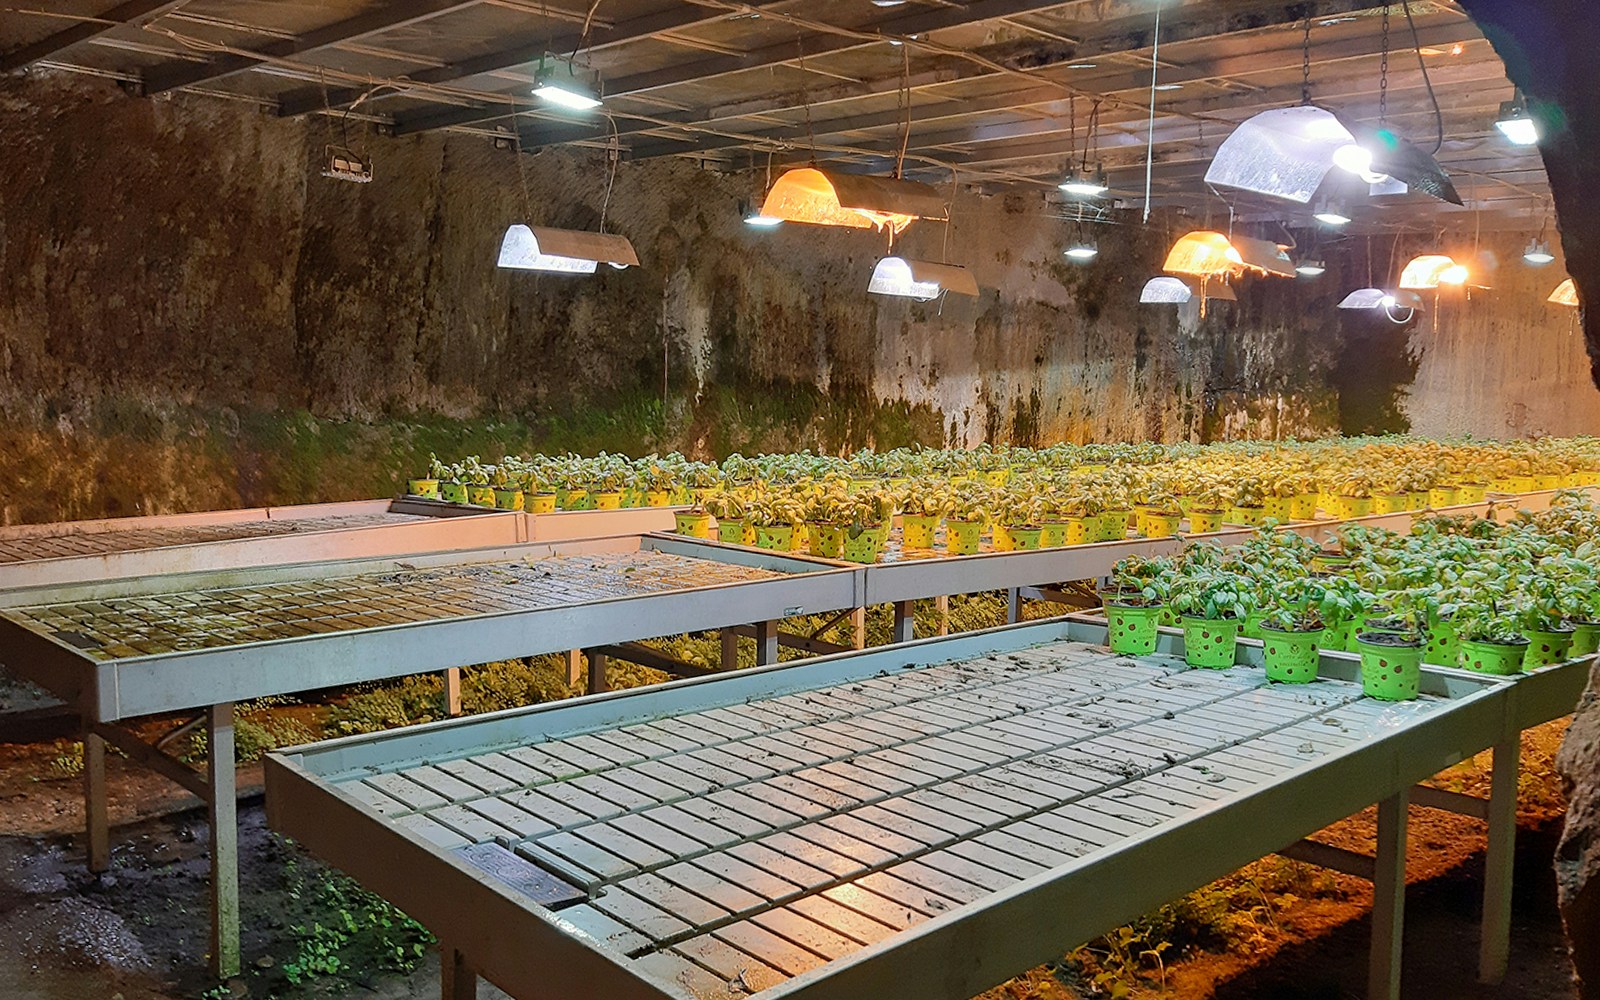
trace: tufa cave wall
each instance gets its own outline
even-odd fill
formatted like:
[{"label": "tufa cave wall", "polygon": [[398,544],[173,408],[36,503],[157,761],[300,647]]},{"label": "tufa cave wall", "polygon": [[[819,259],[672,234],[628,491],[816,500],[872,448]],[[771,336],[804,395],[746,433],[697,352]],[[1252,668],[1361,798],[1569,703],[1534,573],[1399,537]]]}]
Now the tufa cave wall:
[{"label": "tufa cave wall", "polygon": [[[742,225],[737,206],[756,192],[753,175],[721,176],[674,159],[621,165],[609,194],[601,153],[549,152],[518,158],[475,136],[362,137],[377,166],[374,183],[354,186],[318,176],[327,124],[284,120],[206,98],[132,99],[115,88],[41,74],[0,84],[0,471],[0,519],[10,522],[384,495],[427,455],[509,448],[728,451],[956,443],[1311,435],[1337,430],[1337,402],[1327,382],[1337,352],[1337,320],[1305,309],[1291,282],[1255,282],[1205,320],[1136,306],[1137,290],[1183,225],[1104,227],[1095,266],[1069,266],[1060,251],[1073,234],[1036,191],[957,195],[952,226],[913,225],[900,250],[972,266],[982,296],[922,304],[866,296],[865,283],[887,240],[875,233],[792,226],[764,232]],[[605,203],[608,227],[633,239],[644,266],[585,278],[499,271],[492,265],[502,231],[511,221],[593,229]]]}]

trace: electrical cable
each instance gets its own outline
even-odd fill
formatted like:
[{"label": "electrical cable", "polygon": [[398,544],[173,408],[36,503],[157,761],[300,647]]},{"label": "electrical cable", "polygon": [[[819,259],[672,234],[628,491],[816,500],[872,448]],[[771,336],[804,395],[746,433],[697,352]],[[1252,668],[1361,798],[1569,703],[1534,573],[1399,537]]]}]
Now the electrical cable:
[{"label": "electrical cable", "polygon": [[1444,139],[1444,127],[1440,105],[1434,89],[1426,62],[1422,55],[1419,34],[1409,7],[1409,0],[1403,0],[1402,5],[1411,33],[1421,73],[1433,108],[1437,135],[1436,144],[1432,152],[1436,154],[1441,150]]}]

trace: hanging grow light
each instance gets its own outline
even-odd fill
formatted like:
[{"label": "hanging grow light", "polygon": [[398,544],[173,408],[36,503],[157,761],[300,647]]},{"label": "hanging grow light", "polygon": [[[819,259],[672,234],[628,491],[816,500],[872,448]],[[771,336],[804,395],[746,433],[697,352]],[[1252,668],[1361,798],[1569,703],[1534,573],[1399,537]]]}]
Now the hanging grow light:
[{"label": "hanging grow light", "polygon": [[1336,202],[1326,200],[1318,203],[1314,210],[1313,216],[1317,221],[1334,228],[1339,228],[1349,224],[1352,220],[1346,208]]},{"label": "hanging grow light", "polygon": [[502,241],[497,266],[510,269],[589,274],[595,273],[599,264],[605,263],[618,270],[639,264],[634,248],[626,238],[620,235],[527,226],[523,224],[514,224],[507,229]]},{"label": "hanging grow light", "polygon": [[1502,103],[1495,126],[1512,144],[1524,146],[1536,145],[1541,137],[1537,122],[1531,117],[1520,90],[1515,93],[1512,100]]},{"label": "hanging grow light", "polygon": [[1140,302],[1144,304],[1183,304],[1188,302],[1194,297],[1194,289],[1181,279],[1169,276],[1159,276],[1149,280],[1141,291]]},{"label": "hanging grow light", "polygon": [[1549,303],[1575,308],[1581,307],[1581,305],[1573,279],[1569,278],[1558,286],[1548,299]]},{"label": "hanging grow light", "polygon": [[1309,259],[1296,264],[1296,273],[1303,277],[1318,277],[1325,273],[1327,269],[1326,263],[1320,259]]},{"label": "hanging grow light", "polygon": [[1294,264],[1283,247],[1271,242],[1242,236],[1231,238],[1214,231],[1196,231],[1181,237],[1172,248],[1163,267],[1165,271],[1204,278],[1239,275],[1249,271],[1271,276],[1294,277]]},{"label": "hanging grow light", "polygon": [[1065,193],[1078,197],[1094,197],[1104,194],[1108,189],[1104,167],[1097,165],[1093,172],[1082,168],[1076,171],[1057,187]]},{"label": "hanging grow light", "polygon": [[788,170],[774,182],[767,194],[759,215],[784,221],[854,228],[887,230],[897,235],[917,219],[946,220],[949,212],[942,196],[930,185],[901,179],[851,174],[813,167]]},{"label": "hanging grow light", "polygon": [[973,296],[978,296],[978,287],[971,272],[961,266],[891,256],[879,260],[874,269],[868,288],[868,293],[910,298],[920,301],[930,300],[945,292]]},{"label": "hanging grow light", "polygon": [[1092,241],[1080,241],[1065,249],[1064,255],[1075,262],[1086,263],[1095,259],[1098,255],[1098,248],[1096,243]]},{"label": "hanging grow light", "polygon": [[1463,204],[1450,179],[1432,156],[1398,138],[1394,133],[1344,121],[1331,111],[1308,104],[1262,112],[1240,124],[1220,146],[1204,178],[1208,184],[1253,192],[1304,204],[1309,203],[1333,166],[1362,177],[1370,184],[1384,185],[1393,180],[1457,205]]},{"label": "hanging grow light", "polygon": [[1445,286],[1461,286],[1466,284],[1471,277],[1470,270],[1447,255],[1427,254],[1413,258],[1403,269],[1399,284],[1400,289],[1413,290],[1430,290]]},{"label": "hanging grow light", "polygon": [[546,103],[570,110],[587,111],[601,106],[602,102],[595,87],[579,77],[572,63],[543,65],[541,59],[541,66],[536,72],[533,95]]},{"label": "hanging grow light", "polygon": [[1524,252],[1523,259],[1528,263],[1535,266],[1543,266],[1553,262],[1555,258],[1547,242],[1534,238],[1530,242]]},{"label": "hanging grow light", "polygon": [[1424,306],[1422,297],[1413,291],[1402,291],[1392,292],[1376,288],[1367,288],[1354,291],[1338,304],[1338,308],[1344,310],[1380,311],[1394,324],[1403,325],[1410,322]]}]

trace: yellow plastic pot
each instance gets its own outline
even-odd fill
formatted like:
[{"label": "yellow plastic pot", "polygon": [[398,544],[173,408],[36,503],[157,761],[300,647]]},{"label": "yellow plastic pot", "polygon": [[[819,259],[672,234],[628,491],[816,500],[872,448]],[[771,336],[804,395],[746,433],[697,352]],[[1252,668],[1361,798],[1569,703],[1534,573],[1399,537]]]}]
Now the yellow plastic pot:
[{"label": "yellow plastic pot", "polygon": [[1152,513],[1145,518],[1144,531],[1145,536],[1149,538],[1164,538],[1174,536],[1180,530],[1181,520],[1180,515],[1161,513]]},{"label": "yellow plastic pot", "polygon": [[620,491],[602,491],[593,494],[594,510],[615,510],[620,509],[622,505],[623,495]]},{"label": "yellow plastic pot", "polygon": [[646,492],[646,505],[652,507],[661,507],[673,505],[673,499],[671,491],[663,490],[651,490]]},{"label": "yellow plastic pot", "polygon": [[1340,499],[1344,506],[1343,514],[1346,519],[1365,517],[1373,513],[1373,497],[1341,497]]},{"label": "yellow plastic pot", "polygon": [[1223,515],[1221,511],[1207,510],[1196,508],[1189,512],[1190,534],[1201,534],[1221,531],[1223,523]]},{"label": "yellow plastic pot", "polygon": [[677,534],[709,540],[712,520],[710,514],[689,512],[677,512],[675,516],[675,530]]},{"label": "yellow plastic pot", "polygon": [[979,552],[983,523],[978,521],[946,520],[946,551],[951,555],[969,555]]},{"label": "yellow plastic pot", "polygon": [[997,523],[993,526],[992,537],[992,544],[995,551],[1000,552],[1009,552],[1015,550],[1015,545],[1009,530],[1006,526]]},{"label": "yellow plastic pot", "polygon": [[1288,517],[1293,520],[1315,520],[1317,513],[1317,494],[1297,494],[1289,500]]},{"label": "yellow plastic pot", "polygon": [[556,509],[557,494],[548,492],[524,493],[524,512],[531,514],[544,514],[553,513]]},{"label": "yellow plastic pot", "polygon": [[1381,494],[1372,498],[1372,514],[1389,514],[1402,512],[1409,509],[1410,496],[1406,493],[1398,493],[1394,494]]},{"label": "yellow plastic pot", "polygon": [[570,511],[590,509],[591,501],[587,489],[567,489],[558,494],[558,505],[560,509]]},{"label": "yellow plastic pot", "polygon": [[1455,506],[1462,502],[1459,488],[1452,486],[1439,486],[1429,490],[1429,506],[1436,508]]},{"label": "yellow plastic pot", "polygon": [[1234,505],[1230,509],[1227,519],[1229,523],[1247,526],[1259,526],[1265,518],[1265,511],[1264,507]]},{"label": "yellow plastic pot", "polygon": [[1458,503],[1463,504],[1473,504],[1485,502],[1487,491],[1487,486],[1483,484],[1462,484],[1458,489]]},{"label": "yellow plastic pot", "polygon": [[1281,521],[1290,520],[1290,498],[1273,496],[1264,498],[1263,511],[1265,517]]},{"label": "yellow plastic pot", "polygon": [[430,478],[408,480],[407,487],[407,495],[436,500],[440,498],[439,480]]},{"label": "yellow plastic pot", "polygon": [[475,485],[469,484],[467,488],[468,502],[473,505],[493,508],[495,505],[494,489],[487,485]]},{"label": "yellow plastic pot", "polygon": [[903,543],[906,548],[929,549],[933,547],[934,536],[939,520],[938,516],[902,515],[902,531]]}]

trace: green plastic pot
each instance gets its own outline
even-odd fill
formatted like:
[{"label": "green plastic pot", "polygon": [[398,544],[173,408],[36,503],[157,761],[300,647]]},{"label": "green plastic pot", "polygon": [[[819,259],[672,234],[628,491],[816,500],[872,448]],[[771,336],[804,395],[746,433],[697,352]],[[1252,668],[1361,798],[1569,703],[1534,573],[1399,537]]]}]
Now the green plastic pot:
[{"label": "green plastic pot", "polygon": [[1034,526],[1008,526],[1007,530],[1012,540],[1013,545],[1016,550],[1037,550],[1041,548],[1043,528]]},{"label": "green plastic pot", "polygon": [[1355,627],[1355,621],[1349,620],[1323,630],[1321,641],[1321,648],[1330,651],[1350,651],[1352,642],[1351,635]]},{"label": "green plastic pot", "polygon": [[1425,653],[1425,662],[1445,666],[1457,665],[1461,653],[1460,641],[1453,624],[1447,620],[1440,620],[1430,628]]},{"label": "green plastic pot", "polygon": [[767,526],[756,526],[756,544],[759,548],[776,551],[790,551],[793,539],[793,527],[789,525],[779,525]]},{"label": "green plastic pot", "polygon": [[928,549],[933,548],[934,536],[939,520],[937,516],[907,515],[902,516],[902,535],[905,548]]},{"label": "green plastic pot", "polygon": [[439,484],[441,499],[447,502],[456,503],[468,503],[467,489],[465,485],[458,482],[444,481]]},{"label": "green plastic pot", "polygon": [[495,492],[493,488],[487,485],[473,485],[469,484],[467,488],[468,503],[473,505],[493,508],[495,504]]},{"label": "green plastic pot", "polygon": [[1575,632],[1570,629],[1552,631],[1530,630],[1526,633],[1530,643],[1525,653],[1522,669],[1530,671],[1564,662],[1568,659],[1570,649]]},{"label": "green plastic pot", "polygon": [[718,540],[727,544],[750,545],[755,541],[755,528],[742,519],[722,519],[717,522]]},{"label": "green plastic pot", "polygon": [[1364,695],[1375,699],[1390,701],[1404,701],[1417,699],[1420,691],[1421,665],[1425,650],[1420,640],[1411,639],[1391,633],[1375,632],[1358,633],[1357,644],[1361,659],[1361,675]]},{"label": "green plastic pot", "polygon": [[1323,630],[1299,631],[1283,630],[1271,625],[1264,625],[1261,630],[1265,673],[1269,680],[1289,684],[1305,684],[1317,679],[1320,660],[1320,647],[1323,641]]},{"label": "green plastic pot", "polygon": [[1108,604],[1106,609],[1108,620],[1108,641],[1112,652],[1121,655],[1149,655],[1155,651],[1158,639],[1158,624],[1165,609],[1160,605],[1139,606]]},{"label": "green plastic pot", "polygon": [[1463,669],[1475,672],[1503,676],[1513,676],[1521,673],[1524,658],[1530,643],[1526,638],[1517,643],[1505,643],[1469,640],[1461,642],[1458,665]]},{"label": "green plastic pot", "polygon": [[567,489],[558,492],[558,507],[565,511],[573,511],[590,509],[591,500],[587,489]]},{"label": "green plastic pot", "polygon": [[948,520],[946,524],[946,551],[951,555],[970,555],[978,552],[984,523],[977,521],[966,521]]},{"label": "green plastic pot", "polygon": [[1247,615],[1241,628],[1241,635],[1246,638],[1259,640],[1263,638],[1263,624],[1268,612],[1262,611],[1254,611]]},{"label": "green plastic pot", "polygon": [[841,525],[814,523],[810,525],[808,541],[810,554],[820,557],[836,559],[843,557],[845,538],[847,529]]},{"label": "green plastic pot", "polygon": [[1600,622],[1577,621],[1572,623],[1574,631],[1568,655],[1573,658],[1592,655],[1600,650]]},{"label": "green plastic pot", "polygon": [[848,561],[864,564],[871,564],[877,561],[882,552],[887,534],[887,528],[883,526],[860,528],[853,533],[848,529],[843,529],[845,534],[842,555]]},{"label": "green plastic pot", "polygon": [[440,480],[430,478],[408,480],[406,494],[427,499],[440,499]]},{"label": "green plastic pot", "polygon": [[514,488],[494,488],[493,493],[494,506],[501,510],[521,510],[523,506],[523,495],[521,489]]},{"label": "green plastic pot", "polygon": [[1183,615],[1181,622],[1184,634],[1186,661],[1190,666],[1209,669],[1228,669],[1236,663],[1236,644],[1242,623],[1238,619],[1220,620],[1193,618]]}]

